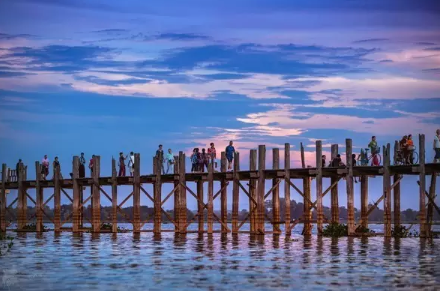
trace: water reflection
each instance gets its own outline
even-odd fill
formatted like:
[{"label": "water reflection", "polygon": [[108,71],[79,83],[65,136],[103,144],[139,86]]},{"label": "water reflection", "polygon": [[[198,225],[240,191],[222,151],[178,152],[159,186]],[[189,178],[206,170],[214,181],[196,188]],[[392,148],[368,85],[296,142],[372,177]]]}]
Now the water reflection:
[{"label": "water reflection", "polygon": [[151,290],[226,290],[235,289],[270,290],[286,290],[321,289],[325,290],[370,289],[387,290],[396,288],[412,290],[417,289],[433,290],[438,287],[440,275],[440,240],[400,239],[389,239],[377,237],[347,238],[327,238],[271,235],[193,234],[163,233],[158,235],[151,233],[134,234],[130,233],[104,234],[78,233],[48,233],[40,234],[28,233],[16,233],[14,248],[5,256],[0,258],[0,266],[8,266],[8,270],[0,275],[7,281],[11,269],[14,273],[14,290],[58,290],[62,289],[113,290],[145,290],[146,285]]}]

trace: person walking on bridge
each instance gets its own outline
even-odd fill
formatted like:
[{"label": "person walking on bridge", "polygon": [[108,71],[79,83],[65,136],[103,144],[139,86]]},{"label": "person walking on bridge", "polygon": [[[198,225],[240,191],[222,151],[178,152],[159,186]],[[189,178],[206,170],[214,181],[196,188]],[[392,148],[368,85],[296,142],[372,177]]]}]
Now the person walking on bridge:
[{"label": "person walking on bridge", "polygon": [[79,178],[84,178],[85,176],[85,165],[86,161],[84,155],[84,153],[81,153],[81,155],[79,159],[79,164],[80,162],[79,169]]},{"label": "person walking on bridge", "polygon": [[228,163],[228,170],[232,170],[232,165],[234,157],[235,149],[233,145],[233,141],[230,141],[228,146],[227,146],[225,150],[226,156]]},{"label": "person walking on bridge", "polygon": [[440,161],[440,129],[437,129],[436,131],[436,135],[435,135],[433,144],[433,148],[435,152],[434,163],[439,163]]},{"label": "person walking on bridge", "polygon": [[156,152],[156,157],[159,159],[160,163],[160,169],[157,170],[162,171],[162,174],[165,174],[164,163],[164,158],[163,145],[160,144],[158,150]]},{"label": "person walking on bridge", "polygon": [[126,176],[126,169],[125,162],[126,156],[125,158],[123,152],[120,152],[119,157],[119,171],[118,176],[121,177]]},{"label": "person walking on bridge", "polygon": [[49,160],[46,154],[43,159],[41,165],[42,163],[42,172],[41,172],[43,176],[43,179],[46,180],[46,178],[49,174]]}]

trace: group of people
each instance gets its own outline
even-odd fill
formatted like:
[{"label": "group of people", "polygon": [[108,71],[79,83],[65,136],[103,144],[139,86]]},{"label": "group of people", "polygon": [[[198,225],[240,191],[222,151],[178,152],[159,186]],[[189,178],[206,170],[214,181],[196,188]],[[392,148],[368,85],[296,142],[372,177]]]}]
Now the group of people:
[{"label": "group of people", "polygon": [[[200,148],[194,148],[191,157],[190,156],[192,166],[191,168],[191,172],[203,172],[208,169],[209,165],[213,165],[214,171],[217,167],[217,163],[216,150],[214,143],[210,143],[210,146],[207,151],[203,147],[200,152]],[[230,141],[228,146],[226,147],[225,152],[226,157],[227,161],[227,166],[228,170],[232,170],[233,161],[235,152],[235,149],[233,145],[233,141]]]},{"label": "group of people", "polygon": [[399,143],[401,159],[402,157],[403,161],[408,161],[411,165],[413,162],[413,155],[415,148],[414,143],[412,139],[412,135],[411,134],[403,136]]}]

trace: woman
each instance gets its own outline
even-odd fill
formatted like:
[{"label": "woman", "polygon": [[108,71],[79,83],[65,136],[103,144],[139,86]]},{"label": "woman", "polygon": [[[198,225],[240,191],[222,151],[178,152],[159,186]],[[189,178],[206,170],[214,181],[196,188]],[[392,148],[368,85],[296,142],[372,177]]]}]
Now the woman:
[{"label": "woman", "polygon": [[214,169],[217,168],[216,155],[216,151],[214,143],[210,143],[210,148],[208,148],[208,153],[210,160],[211,163],[214,163]]},{"label": "woman", "polygon": [[167,163],[167,167],[166,174],[169,174],[170,171],[170,169],[172,174],[174,171],[174,156],[171,149],[168,149],[168,153],[166,154],[165,159]]},{"label": "woman", "polygon": [[132,152],[130,152],[130,155],[128,164],[130,175],[131,176],[133,176],[134,172],[134,153]]},{"label": "woman", "polygon": [[79,164],[80,162],[79,169],[79,178],[84,178],[85,176],[85,165],[86,161],[84,155],[84,153],[81,153],[81,155],[79,159]]},{"label": "woman", "polygon": [[193,152],[190,158],[191,160],[192,165],[191,172],[193,172],[193,173],[197,171],[197,166],[198,162],[197,155],[197,149],[195,148],[194,147]]}]

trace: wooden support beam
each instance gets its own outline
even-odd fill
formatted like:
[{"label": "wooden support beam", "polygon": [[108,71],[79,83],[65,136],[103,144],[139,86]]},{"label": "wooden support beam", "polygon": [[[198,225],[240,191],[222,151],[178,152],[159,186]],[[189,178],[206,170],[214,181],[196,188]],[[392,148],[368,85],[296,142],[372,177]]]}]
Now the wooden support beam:
[{"label": "wooden support beam", "polygon": [[284,193],[285,201],[285,232],[287,236],[291,235],[290,222],[291,218],[290,213],[290,185],[287,181],[291,182],[290,181],[290,144],[286,142],[285,147],[285,154],[284,158],[285,174]]},{"label": "wooden support beam", "polygon": [[[203,233],[204,231],[204,205],[203,200],[204,202],[203,179],[202,181],[201,179],[197,181],[197,190],[198,204],[198,231],[199,233]],[[208,168],[208,173],[209,173],[211,165],[209,163]]]},{"label": "wooden support beam", "polygon": [[136,233],[140,233],[141,222],[140,205],[140,194],[141,190],[140,179],[140,155],[139,153],[135,153],[134,158],[134,166],[133,164],[134,169],[133,176],[133,232]]},{"label": "wooden support beam", "polygon": [[427,211],[427,236],[430,237],[432,236],[432,226],[434,214],[434,205],[432,202],[435,198],[436,185],[437,173],[433,173],[431,176],[431,181],[429,191],[428,199],[429,199]]},{"label": "wooden support beam", "polygon": [[305,168],[305,160],[304,147],[302,143],[300,143],[300,147],[301,157],[302,168]]},{"label": "wooden support beam", "polygon": [[92,230],[95,234],[100,232],[101,222],[101,214],[100,207],[101,209],[100,199],[100,195],[101,195],[99,187],[100,167],[100,156],[95,156],[93,160],[93,177],[92,175],[93,183],[92,187],[93,191],[91,196],[92,198]]},{"label": "wooden support beam", "polygon": [[347,199],[347,204],[348,220],[347,224],[348,228],[348,235],[354,235],[355,231],[355,227],[354,204],[354,195],[353,174],[352,151],[352,139],[346,139],[346,163],[348,172],[346,176]]},{"label": "wooden support beam", "polygon": [[[393,189],[393,211],[393,216],[394,227],[400,227],[401,221],[401,215],[400,198],[401,196],[400,191],[401,187],[399,182]],[[396,165],[396,160],[398,155],[399,147],[399,142],[395,140],[394,147],[394,153],[393,157],[394,165]],[[401,175],[395,174],[393,177],[393,183],[394,183],[399,180],[400,176]]]},{"label": "wooden support beam", "polygon": [[265,189],[265,173],[264,171],[266,167],[265,165],[266,159],[266,150],[265,145],[259,145],[258,150],[258,168],[259,174],[257,190],[257,200],[258,204],[257,219],[257,229],[256,229],[259,234],[264,234],[265,230],[264,224],[265,220],[265,215],[264,217],[265,209],[264,201]]},{"label": "wooden support beam", "polygon": [[[78,227],[79,229],[83,228],[84,214],[84,208],[80,207],[78,207],[79,212],[78,215]],[[84,201],[84,187],[80,185],[79,186],[79,205],[83,205]]]},{"label": "wooden support beam", "polygon": [[73,158],[72,167],[72,185],[73,193],[72,214],[73,214],[72,219],[72,231],[74,232],[78,232],[80,227],[80,208],[79,210],[80,202],[80,187],[82,191],[82,187],[79,186],[77,179],[79,178],[79,165],[80,165],[78,156],[74,156]]},{"label": "wooden support beam", "polygon": [[[433,205],[433,206],[436,210],[438,213],[439,215],[440,213],[440,209],[436,204],[434,200],[426,190],[425,189],[425,194],[429,201],[428,203]],[[420,187],[420,181],[417,181],[417,182]]]},{"label": "wooden support beam", "polygon": [[40,164],[37,160],[35,163],[36,177],[35,192],[36,190],[36,203],[35,207],[36,221],[36,231],[41,233],[44,229],[43,224],[43,216],[42,207],[44,200],[43,193],[43,189],[40,185],[41,177],[41,168]]},{"label": "wooden support beam", "polygon": [[174,156],[174,163],[175,161],[174,168],[174,214],[175,228],[175,232],[179,232],[180,228],[179,219],[180,215],[180,182],[179,169],[180,171],[179,162],[179,156]]},{"label": "wooden support beam", "polygon": [[186,187],[186,181],[185,176],[186,172],[185,163],[185,155],[183,152],[179,152],[179,164],[180,170],[179,168],[180,188],[179,205],[180,213],[179,218],[180,222],[179,224],[181,233],[186,233],[187,229],[186,230],[187,220],[187,208]]},{"label": "wooden support beam", "polygon": [[384,234],[387,238],[391,236],[391,188],[390,163],[390,144],[386,144],[388,145],[383,147],[383,167],[384,171],[383,176],[383,186],[384,206]]},{"label": "wooden support beam", "polygon": [[[213,175],[214,167],[214,163],[210,163],[208,167],[208,193],[207,214],[207,222],[208,226],[207,230],[208,234],[212,234],[213,232],[213,218],[214,214],[213,207],[213,194],[214,184]],[[223,161],[222,163],[222,170],[223,168]]]},{"label": "wooden support beam", "polygon": [[[331,189],[331,221],[335,223],[339,223],[339,212],[338,191],[338,187],[336,186]],[[331,147],[331,161],[338,156],[338,144],[332,144]],[[333,184],[338,178],[336,177],[331,177],[331,183]]]},{"label": "wooden support beam", "polygon": [[113,157],[112,160],[112,209],[112,233],[116,233],[118,232],[117,219],[118,208],[117,197],[118,189],[117,178],[116,161]]},{"label": "wooden support beam", "polygon": [[368,208],[368,176],[363,175],[360,180],[361,184],[361,225],[366,228],[368,227],[368,214],[367,216]]},{"label": "wooden support beam", "polygon": [[27,208],[27,204],[26,189],[25,189],[23,181],[25,181],[25,171],[23,163],[19,163],[18,176],[18,207],[18,221],[17,225],[18,230],[22,230],[26,224],[27,220],[26,213]]},{"label": "wooden support beam", "polygon": [[312,226],[311,222],[312,218],[312,212],[311,193],[311,179],[312,178],[308,177],[307,178],[303,178],[303,187],[304,209],[303,216],[305,221],[303,225],[303,235],[307,236],[311,235],[312,230]]},{"label": "wooden support beam", "polygon": [[239,176],[240,164],[239,157],[239,153],[235,151],[234,156],[234,170],[233,177],[234,181],[233,186],[233,191],[232,218],[232,233],[238,233],[238,226],[239,204]]},{"label": "wooden support beam", "polygon": [[[251,211],[255,208],[256,209],[258,204],[253,201],[257,201],[257,190],[256,192],[257,184],[257,180],[255,179],[250,179],[249,184],[249,211],[250,231],[251,233],[255,233],[257,229],[257,217],[256,212],[258,211]],[[250,171],[256,171],[257,169],[257,150],[252,149],[251,151],[250,149]]]},{"label": "wooden support beam", "polygon": [[420,232],[420,237],[423,238],[427,236],[426,225],[426,219],[425,196],[426,186],[425,153],[425,138],[424,134],[420,134],[419,137],[419,179],[420,183],[419,190],[419,210]]},{"label": "wooden support beam", "polygon": [[0,232],[6,232],[6,224],[7,226],[6,219],[6,206],[7,202],[6,195],[6,191],[7,171],[7,166],[6,164],[2,164],[2,186],[0,194]]},{"label": "wooden support beam", "polygon": [[[220,205],[221,209],[221,213],[220,218],[221,216],[221,220],[226,226],[227,222],[227,218],[228,214],[227,207],[227,183],[225,179],[222,179],[220,183],[221,183],[221,189],[222,189],[220,198],[221,202]],[[227,168],[227,161],[225,152],[221,152],[221,172],[226,172]],[[227,230],[223,225],[221,229],[222,233],[226,233],[228,231]]]},{"label": "wooden support beam", "polygon": [[317,225],[318,235],[322,235],[323,227],[323,215],[322,193],[322,166],[323,168],[322,161],[322,141],[318,140],[316,142],[316,172],[317,170],[316,179],[316,185],[317,207]]},{"label": "wooden support beam", "polygon": [[[272,212],[273,210],[272,220],[277,222],[280,221],[280,204],[279,189],[280,179],[276,178],[272,180],[272,187],[275,187],[272,192]],[[274,170],[278,170],[280,166],[279,157],[279,149],[274,147],[273,152],[273,168]],[[273,232],[276,233],[281,233],[281,231],[278,224],[273,224]]]},{"label": "wooden support beam", "polygon": [[161,179],[163,163],[162,162],[158,157],[154,157],[153,160],[155,162],[156,166],[155,172],[156,178],[154,182],[154,227],[153,232],[157,234],[161,233],[161,219],[162,213],[161,208],[162,210],[161,204],[162,200],[161,195],[162,184]]},{"label": "wooden support beam", "polygon": [[60,177],[61,179],[60,172],[60,167],[53,167],[54,178],[54,228],[57,233],[61,230],[61,188]]}]

